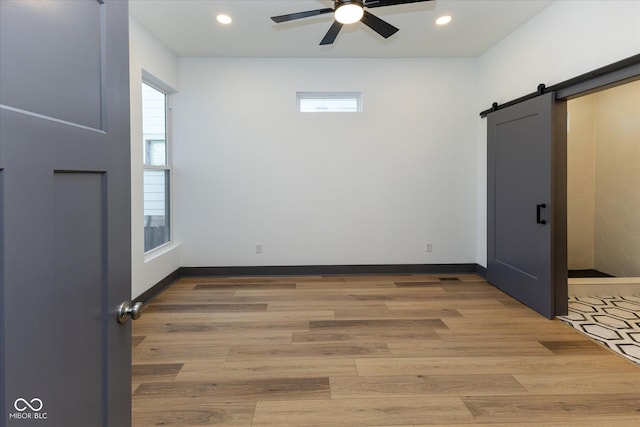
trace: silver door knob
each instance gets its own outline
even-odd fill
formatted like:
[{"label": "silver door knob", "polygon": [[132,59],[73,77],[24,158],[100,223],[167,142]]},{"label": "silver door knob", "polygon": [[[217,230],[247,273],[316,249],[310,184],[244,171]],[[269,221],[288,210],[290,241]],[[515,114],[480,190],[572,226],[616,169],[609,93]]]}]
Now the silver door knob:
[{"label": "silver door knob", "polygon": [[142,314],[143,304],[140,302],[136,302],[133,306],[128,302],[123,302],[118,306],[117,311],[117,317],[118,323],[123,324],[127,322],[129,315],[134,321],[140,318]]}]

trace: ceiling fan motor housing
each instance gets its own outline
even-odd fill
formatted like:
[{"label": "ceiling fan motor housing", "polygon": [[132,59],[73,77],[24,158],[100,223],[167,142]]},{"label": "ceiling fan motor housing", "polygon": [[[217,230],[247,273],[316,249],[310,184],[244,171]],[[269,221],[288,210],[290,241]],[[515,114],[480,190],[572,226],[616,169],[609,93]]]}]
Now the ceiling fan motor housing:
[{"label": "ceiling fan motor housing", "polygon": [[334,5],[336,9],[342,5],[351,4],[360,5],[358,6],[364,7],[364,0],[334,0]]}]

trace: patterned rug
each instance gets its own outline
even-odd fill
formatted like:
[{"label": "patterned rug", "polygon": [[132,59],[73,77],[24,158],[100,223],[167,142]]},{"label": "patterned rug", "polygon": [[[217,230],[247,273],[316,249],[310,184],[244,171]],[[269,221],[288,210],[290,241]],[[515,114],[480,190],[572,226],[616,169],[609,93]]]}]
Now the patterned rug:
[{"label": "patterned rug", "polygon": [[559,316],[558,318],[607,347],[640,365],[640,294],[635,296],[579,297],[569,297],[569,308],[567,316]]}]

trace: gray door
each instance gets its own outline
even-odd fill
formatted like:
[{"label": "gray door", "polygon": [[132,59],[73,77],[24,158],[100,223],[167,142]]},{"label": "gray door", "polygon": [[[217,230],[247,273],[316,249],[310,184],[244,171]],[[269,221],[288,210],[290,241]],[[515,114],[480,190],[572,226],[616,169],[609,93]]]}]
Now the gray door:
[{"label": "gray door", "polygon": [[562,266],[562,236],[563,222],[562,215],[565,211],[566,201],[562,202],[562,177],[556,174],[555,162],[562,162],[563,137],[556,127],[556,105],[554,93],[548,93],[523,102],[488,114],[488,218],[487,233],[488,245],[487,278],[490,283],[550,319],[566,309],[566,278],[563,284],[560,271],[564,268],[566,277],[566,265]]},{"label": "gray door", "polygon": [[128,5],[126,1],[69,0],[0,0],[0,230],[2,234],[0,264],[1,373],[0,426],[130,426],[130,322],[121,326],[116,320],[116,306],[130,297],[130,196],[128,50]]}]

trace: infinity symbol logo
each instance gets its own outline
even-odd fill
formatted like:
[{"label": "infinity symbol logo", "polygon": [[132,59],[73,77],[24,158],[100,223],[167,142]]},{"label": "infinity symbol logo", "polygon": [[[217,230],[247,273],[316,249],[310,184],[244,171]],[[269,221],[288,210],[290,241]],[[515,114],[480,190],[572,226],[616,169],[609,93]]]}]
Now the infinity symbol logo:
[{"label": "infinity symbol logo", "polygon": [[22,412],[28,408],[35,412],[39,411],[43,408],[43,404],[42,400],[38,398],[34,398],[29,401],[23,398],[18,398],[14,403],[14,407],[17,411]]}]

